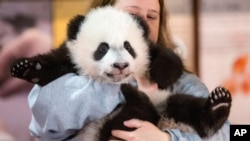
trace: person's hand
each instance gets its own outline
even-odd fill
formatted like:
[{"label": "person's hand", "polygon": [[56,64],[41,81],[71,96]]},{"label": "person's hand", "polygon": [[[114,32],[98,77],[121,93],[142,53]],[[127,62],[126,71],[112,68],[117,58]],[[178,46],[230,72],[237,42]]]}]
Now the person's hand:
[{"label": "person's hand", "polygon": [[[132,131],[131,131],[113,130],[112,133],[113,136],[117,137],[126,141],[171,141],[171,139],[170,134],[167,133],[162,131],[154,125],[151,123],[146,121],[142,121],[137,119],[132,119],[127,121],[126,122],[125,120],[124,125],[131,128],[136,128],[136,130]],[[115,140],[111,140],[109,141],[113,141]]]}]

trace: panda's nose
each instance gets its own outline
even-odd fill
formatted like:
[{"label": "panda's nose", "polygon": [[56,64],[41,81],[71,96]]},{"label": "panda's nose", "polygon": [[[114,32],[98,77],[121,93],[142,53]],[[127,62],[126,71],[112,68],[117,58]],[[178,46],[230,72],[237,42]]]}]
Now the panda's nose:
[{"label": "panda's nose", "polygon": [[129,66],[130,65],[126,62],[127,63],[115,63],[114,62],[113,67],[118,69],[121,70],[122,70]]}]

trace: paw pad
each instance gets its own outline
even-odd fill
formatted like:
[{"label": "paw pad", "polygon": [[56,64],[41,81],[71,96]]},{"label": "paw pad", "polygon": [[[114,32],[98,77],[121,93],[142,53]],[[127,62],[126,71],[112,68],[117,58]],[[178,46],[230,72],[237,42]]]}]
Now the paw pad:
[{"label": "paw pad", "polygon": [[33,65],[34,64],[30,63],[27,59],[21,59],[12,66],[11,75],[15,77],[25,77],[26,72],[29,68],[29,67]]},{"label": "paw pad", "polygon": [[231,103],[231,95],[229,91],[222,87],[216,87],[218,88],[214,88],[216,89],[212,91],[210,96],[209,97],[210,102],[212,106],[212,110],[215,110],[221,107],[230,107]]},{"label": "paw pad", "polygon": [[24,58],[25,59],[20,59],[15,62],[12,67],[11,71],[11,75],[14,77],[15,77],[27,80],[33,83],[35,83],[39,82],[39,77],[35,76],[36,72],[42,69],[42,65],[38,62],[32,61],[28,59]]}]

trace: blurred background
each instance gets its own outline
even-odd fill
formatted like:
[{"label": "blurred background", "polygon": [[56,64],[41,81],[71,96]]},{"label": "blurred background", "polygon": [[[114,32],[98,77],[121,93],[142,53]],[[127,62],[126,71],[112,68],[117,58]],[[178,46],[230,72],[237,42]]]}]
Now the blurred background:
[{"label": "blurred background", "polygon": [[[173,35],[174,40],[180,49],[184,61],[187,68],[197,74],[207,86],[211,90],[220,85],[227,87],[231,92],[233,96],[233,104],[231,113],[229,119],[232,124],[250,124],[250,31],[250,0],[166,0],[169,12],[169,21],[170,29]],[[51,47],[58,47],[65,37],[65,31],[68,20],[76,14],[85,14],[89,9],[90,5],[93,0],[0,0],[0,57],[5,53],[4,48],[8,47],[10,43],[16,42],[18,38],[31,29],[36,29],[43,32],[43,35],[51,40]],[[1,96],[1,92],[3,92],[4,80],[0,73],[0,141],[1,141],[1,131],[9,136],[3,141],[11,140],[26,141],[33,140],[29,135],[28,130],[28,126],[31,115],[27,103],[28,93],[30,89],[20,92],[22,94],[12,94],[18,92],[13,92],[7,96]],[[0,70],[7,68],[0,63]]]}]

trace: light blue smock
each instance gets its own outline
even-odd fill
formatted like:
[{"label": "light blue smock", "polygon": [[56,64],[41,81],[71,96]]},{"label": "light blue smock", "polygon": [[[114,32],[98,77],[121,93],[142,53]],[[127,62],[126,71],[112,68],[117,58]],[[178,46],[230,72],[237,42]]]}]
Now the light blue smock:
[{"label": "light blue smock", "polygon": [[28,98],[29,106],[32,112],[32,119],[29,127],[32,135],[39,138],[39,140],[50,141],[54,140],[57,141],[62,140],[69,136],[73,134],[78,130],[82,128],[84,124],[102,118],[112,112],[115,107],[124,100],[124,98],[120,91],[120,85],[103,83],[89,78],[70,73],[63,76],[50,83],[43,87],[35,85],[31,91]]}]

